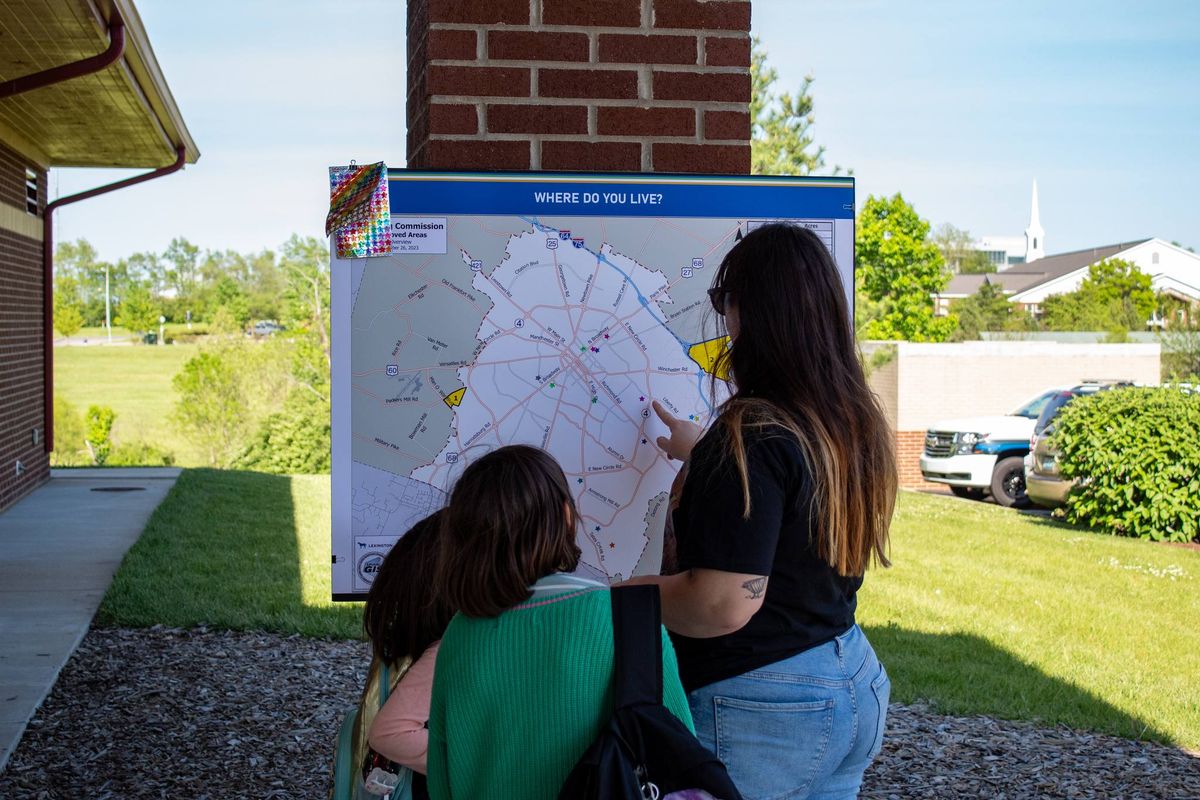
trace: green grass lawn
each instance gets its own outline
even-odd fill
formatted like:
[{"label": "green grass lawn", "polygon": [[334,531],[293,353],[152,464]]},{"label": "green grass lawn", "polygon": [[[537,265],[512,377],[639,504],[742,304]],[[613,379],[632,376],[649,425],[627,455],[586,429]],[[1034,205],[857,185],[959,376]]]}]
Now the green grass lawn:
[{"label": "green grass lawn", "polygon": [[[106,328],[102,325],[84,327],[70,338],[73,340],[80,339],[86,339],[90,342],[99,342],[106,341],[108,336]],[[123,341],[131,338],[135,335],[122,327],[114,325],[112,331],[112,337],[114,341]],[[55,339],[61,338],[56,332]]]},{"label": "green grass lawn", "polygon": [[113,433],[114,440],[123,443],[140,440],[173,453],[177,464],[191,466],[205,463],[203,454],[180,435],[168,418],[177,397],[170,382],[186,360],[198,352],[196,345],[179,344],[170,346],[58,347],[54,350],[55,395],[69,401],[82,413],[92,404],[111,406],[117,415]]},{"label": "green grass lawn", "polygon": [[[1025,719],[1154,739],[1200,750],[1200,694],[1195,667],[1200,644],[1200,551],[1091,534],[979,503],[904,492],[893,528],[893,569],[871,571],[860,594],[859,617],[892,676],[895,701],[924,701],[943,712]],[[275,477],[250,472],[186,471],[125,560],[99,612],[104,624],[191,626],[199,623],[238,629],[262,629],[316,636],[353,637],[360,635],[360,605],[329,602],[329,478],[321,476]]]},{"label": "green grass lawn", "polygon": [[319,637],[353,638],[361,636],[361,604],[331,603],[329,476],[275,476],[262,473],[198,469],[185,471],[167,498],[153,514],[141,538],[128,553],[98,613],[105,624],[147,626],[160,623],[173,626],[207,625],[242,630],[257,629]]},{"label": "green grass lawn", "polygon": [[1131,737],[1144,736],[1200,750],[1200,687],[1195,680],[1200,636],[1200,551],[1115,537],[1076,529],[981,503],[904,492],[893,525],[893,568],[870,572],[860,596],[859,617],[893,677],[897,700],[928,700],[941,711],[957,714],[981,713],[1103,730]]},{"label": "green grass lawn", "polygon": [[[177,323],[171,322],[163,325],[164,335],[169,338],[180,335],[205,335],[208,331],[208,323],[193,323],[190,327],[185,323]],[[71,337],[72,340],[85,338],[91,341],[103,341],[107,339],[107,331],[104,325],[98,326],[86,326]],[[137,337],[134,333],[118,325],[114,325],[112,331],[114,341],[120,341]],[[56,331],[55,340],[63,338]]]}]

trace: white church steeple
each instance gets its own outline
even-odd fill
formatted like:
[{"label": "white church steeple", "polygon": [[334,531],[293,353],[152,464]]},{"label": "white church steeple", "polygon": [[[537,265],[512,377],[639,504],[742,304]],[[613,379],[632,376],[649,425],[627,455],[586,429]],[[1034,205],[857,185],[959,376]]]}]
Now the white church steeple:
[{"label": "white church steeple", "polygon": [[1031,213],[1029,226],[1025,229],[1026,247],[1026,263],[1040,259],[1044,256],[1044,231],[1040,223],[1039,212],[1037,186],[1036,180],[1034,180],[1032,190]]}]

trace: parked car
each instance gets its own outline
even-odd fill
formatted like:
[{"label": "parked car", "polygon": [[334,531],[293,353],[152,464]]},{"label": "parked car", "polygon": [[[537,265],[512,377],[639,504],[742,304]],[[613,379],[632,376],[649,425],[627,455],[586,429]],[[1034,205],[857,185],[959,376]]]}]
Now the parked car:
[{"label": "parked car", "polygon": [[272,320],[262,320],[257,322],[247,331],[247,335],[255,337],[268,337],[284,330],[283,326]]},{"label": "parked car", "polygon": [[948,485],[957,496],[980,500],[990,494],[999,505],[1009,507],[1028,507],[1025,482],[1024,459],[1028,452],[1034,426],[1044,407],[1061,389],[1052,389],[1038,395],[1007,415],[973,417],[942,421],[927,431],[920,466],[925,480]]},{"label": "parked car", "polygon": [[1055,508],[1065,504],[1067,494],[1075,482],[1062,479],[1059,470],[1059,453],[1048,444],[1053,430],[1053,422],[1061,410],[1076,398],[1115,388],[1135,385],[1131,382],[1113,380],[1109,381],[1088,381],[1071,388],[1060,391],[1045,405],[1035,425],[1030,442],[1030,452],[1025,461],[1026,491],[1030,500],[1038,505],[1049,508]]}]

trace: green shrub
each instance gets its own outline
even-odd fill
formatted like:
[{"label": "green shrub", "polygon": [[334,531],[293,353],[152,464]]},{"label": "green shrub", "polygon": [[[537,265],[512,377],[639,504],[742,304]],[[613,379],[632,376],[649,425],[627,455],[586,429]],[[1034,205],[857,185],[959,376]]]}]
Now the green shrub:
[{"label": "green shrub", "polygon": [[329,473],[331,460],[330,409],[329,402],[316,396],[303,389],[296,389],[288,396],[282,412],[272,414],[265,418],[250,444],[235,462],[234,466],[278,474]]},{"label": "green shrub", "polygon": [[90,405],[86,413],[86,432],[85,441],[94,463],[100,466],[105,465],[112,447],[111,434],[116,415],[110,407],[106,406]]},{"label": "green shrub", "polygon": [[193,443],[207,454],[210,466],[224,467],[242,447],[249,424],[246,413],[247,402],[245,381],[226,354],[218,351],[203,352],[189,359],[171,381],[178,397],[172,416],[174,423]]},{"label": "green shrub", "polygon": [[1106,529],[1117,535],[1179,542],[1200,541],[1200,396],[1172,388],[1128,388],[1102,392],[1078,399],[1063,409],[1055,424],[1051,445],[1061,451],[1061,475],[1077,481],[1068,498],[1064,512],[1068,521]]},{"label": "green shrub", "polygon": [[174,456],[171,452],[163,450],[141,440],[137,440],[129,443],[121,443],[114,445],[106,460],[106,466],[121,467],[146,466],[172,466],[175,462]]},{"label": "green shrub", "polygon": [[57,467],[90,465],[92,461],[85,444],[86,432],[82,416],[75,406],[60,396],[54,396],[54,449],[51,455],[51,465]]}]

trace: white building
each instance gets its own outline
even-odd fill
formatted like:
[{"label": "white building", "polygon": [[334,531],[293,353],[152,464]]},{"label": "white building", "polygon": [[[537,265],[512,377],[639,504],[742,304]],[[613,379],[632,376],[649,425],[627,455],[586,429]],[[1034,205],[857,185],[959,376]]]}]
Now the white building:
[{"label": "white building", "polygon": [[934,297],[937,316],[947,316],[952,301],[973,295],[985,283],[1001,287],[1010,300],[1020,308],[1039,315],[1044,299],[1051,295],[1077,290],[1093,264],[1113,257],[1131,262],[1151,278],[1153,291],[1170,295],[1186,302],[1200,302],[1200,256],[1157,238],[1120,243],[1045,256],[1045,232],[1040,222],[1036,179],[1032,188],[1030,221],[1023,237],[986,237],[975,243],[975,249],[986,252],[999,271],[985,274],[961,274],[953,277],[944,291]]},{"label": "white building", "polygon": [[1038,205],[1037,185],[1035,180],[1032,187],[1031,212],[1030,223],[1023,236],[985,236],[973,242],[970,249],[986,254],[990,262],[997,271],[1004,271],[1016,266],[1043,257],[1045,252],[1044,231],[1040,223]]},{"label": "white building", "polygon": [[988,257],[989,261],[997,271],[1004,271],[1014,266],[1026,263],[1026,247],[1025,238],[1021,236],[985,236],[971,243],[971,249],[983,253]]},{"label": "white building", "polygon": [[[1001,287],[1010,301],[1035,314],[1040,313],[1040,306],[1048,296],[1077,290],[1093,264],[1112,258],[1130,261],[1150,277],[1154,291],[1168,294],[1188,302],[1200,302],[1200,256],[1160,239],[1153,238],[1051,255],[1013,267],[1003,272],[954,276],[944,291],[934,297],[938,315],[948,314],[950,301],[971,296],[986,282]],[[1030,243],[1042,239],[1041,231],[1031,223]]]},{"label": "white building", "polygon": [[1025,262],[1031,262],[1041,259],[1045,253],[1044,230],[1040,223],[1038,197],[1036,179],[1032,186],[1031,209],[1030,225],[1025,230],[1026,249]]}]

